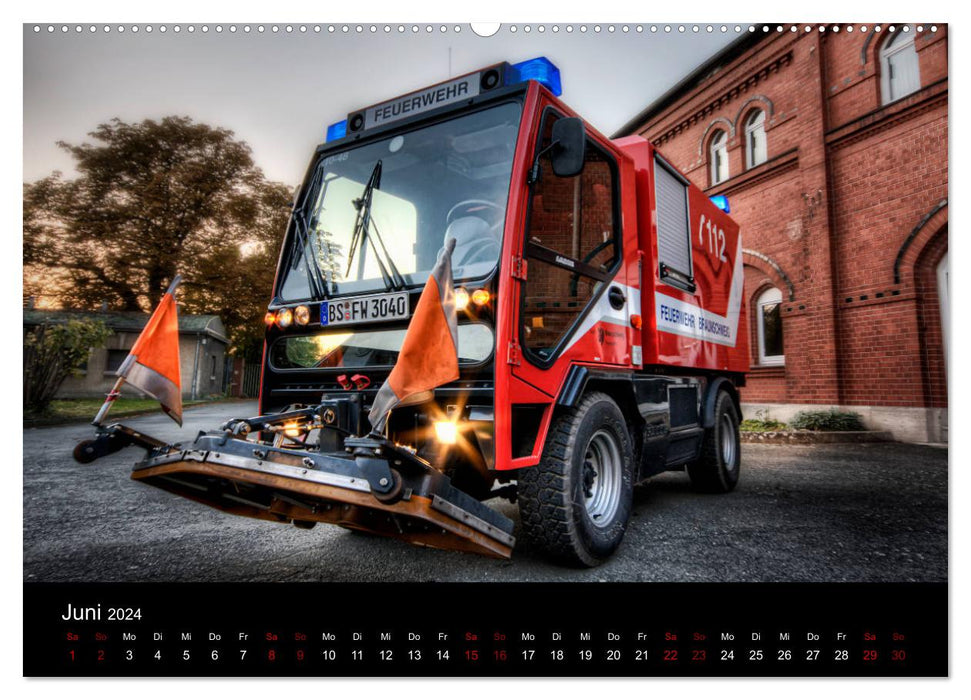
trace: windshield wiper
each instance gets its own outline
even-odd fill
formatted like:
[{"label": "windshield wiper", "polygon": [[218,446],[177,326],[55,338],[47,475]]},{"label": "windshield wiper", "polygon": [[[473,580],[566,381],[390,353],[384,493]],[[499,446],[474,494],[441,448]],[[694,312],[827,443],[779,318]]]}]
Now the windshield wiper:
[{"label": "windshield wiper", "polygon": [[[318,263],[316,252],[312,248],[309,231],[305,220],[306,214],[306,199],[299,209],[295,209],[292,216],[294,222],[297,245],[293,248],[288,262],[291,269],[295,269],[299,262],[299,254],[303,255],[307,268],[307,275],[312,299],[325,299],[329,298],[327,283]],[[306,191],[312,192],[316,184],[317,176]]]},{"label": "windshield wiper", "polygon": [[[386,261],[390,269],[391,281],[394,289],[403,289],[406,285],[403,277],[397,268],[392,257],[388,252],[375,222],[369,216],[369,223],[382,250]],[[374,246],[372,241],[372,248]]]},{"label": "windshield wiper", "polygon": [[[361,253],[358,263],[358,279],[364,276],[364,258],[368,241],[369,241],[386,288],[395,290],[404,288],[404,280],[394,263],[384,244],[382,237],[371,217],[371,208],[373,200],[373,192],[380,187],[382,168],[382,160],[379,159],[374,166],[360,198],[353,200],[353,204],[357,210],[357,214],[349,250],[347,269],[344,277],[349,277],[356,250],[360,247]],[[372,229],[378,244],[373,241],[369,233]]]},{"label": "windshield wiper", "polygon": [[316,252],[313,248],[303,217],[302,211],[295,217],[296,231],[299,241],[299,246],[303,253],[307,266],[307,272],[312,298],[317,299],[325,299],[329,298],[326,281],[322,272],[319,267]]}]

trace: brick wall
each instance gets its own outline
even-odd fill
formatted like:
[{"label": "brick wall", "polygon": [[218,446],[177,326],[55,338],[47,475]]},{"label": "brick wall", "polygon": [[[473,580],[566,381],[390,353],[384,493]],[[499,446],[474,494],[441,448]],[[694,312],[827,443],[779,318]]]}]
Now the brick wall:
[{"label": "brick wall", "polygon": [[[801,24],[796,32],[771,33],[731,53],[631,131],[654,141],[663,154],[710,194],[727,194],[742,232],[745,255],[745,292],[749,305],[769,285],[783,292],[785,367],[759,367],[755,308],[749,309],[753,369],[743,395],[744,402],[933,407],[947,407],[944,347],[936,269],[947,250],[947,26],[914,34],[921,89],[891,104],[882,104],[880,49],[891,35],[884,24],[880,33],[843,27],[805,32]],[[767,162],[746,170],[744,122],[754,108],[766,112]],[[712,185],[708,150],[717,129],[728,133],[729,180]]]}]

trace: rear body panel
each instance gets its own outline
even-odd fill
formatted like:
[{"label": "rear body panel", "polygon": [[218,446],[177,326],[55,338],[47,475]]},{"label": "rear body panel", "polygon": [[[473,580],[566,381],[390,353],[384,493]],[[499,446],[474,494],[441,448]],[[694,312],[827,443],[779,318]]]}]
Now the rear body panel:
[{"label": "rear body panel", "polygon": [[656,188],[654,171],[656,154],[663,158],[650,143],[641,137],[633,136],[615,142],[633,161],[637,179],[639,244],[644,255],[643,276],[643,364],[693,369],[743,373],[750,367],[745,307],[743,303],[742,243],[738,225],[693,184],[688,185],[688,218],[695,291],[690,291],[662,281],[658,255]]}]

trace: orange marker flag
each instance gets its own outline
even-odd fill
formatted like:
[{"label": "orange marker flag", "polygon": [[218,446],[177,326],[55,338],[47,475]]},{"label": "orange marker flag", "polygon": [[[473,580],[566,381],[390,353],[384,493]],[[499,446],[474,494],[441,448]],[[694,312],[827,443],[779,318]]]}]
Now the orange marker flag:
[{"label": "orange marker flag", "polygon": [[182,278],[176,275],[164,296],[132,348],[128,356],[116,372],[119,379],[93,423],[99,425],[111,404],[117,398],[121,385],[125,382],[158,400],[164,412],[181,426],[182,420],[181,380],[177,308],[174,296],[175,290]]},{"label": "orange marker flag", "polygon": [[396,406],[420,403],[431,399],[434,388],[459,378],[457,339],[457,315],[454,300],[451,259],[456,242],[454,238],[450,238],[440,252],[435,266],[423,291],[407,330],[396,364],[375,397],[369,416],[373,431],[379,433],[383,432],[390,412]]}]

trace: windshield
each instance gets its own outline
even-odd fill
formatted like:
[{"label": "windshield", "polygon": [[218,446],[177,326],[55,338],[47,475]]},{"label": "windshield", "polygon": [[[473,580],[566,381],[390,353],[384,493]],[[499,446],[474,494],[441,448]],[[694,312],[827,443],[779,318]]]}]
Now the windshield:
[{"label": "windshield", "polygon": [[424,284],[447,237],[457,239],[452,259],[454,280],[488,276],[498,261],[521,108],[518,103],[507,103],[324,157],[317,165],[308,196],[295,216],[295,230],[282,260],[280,296],[289,302],[327,295],[351,294]]}]

